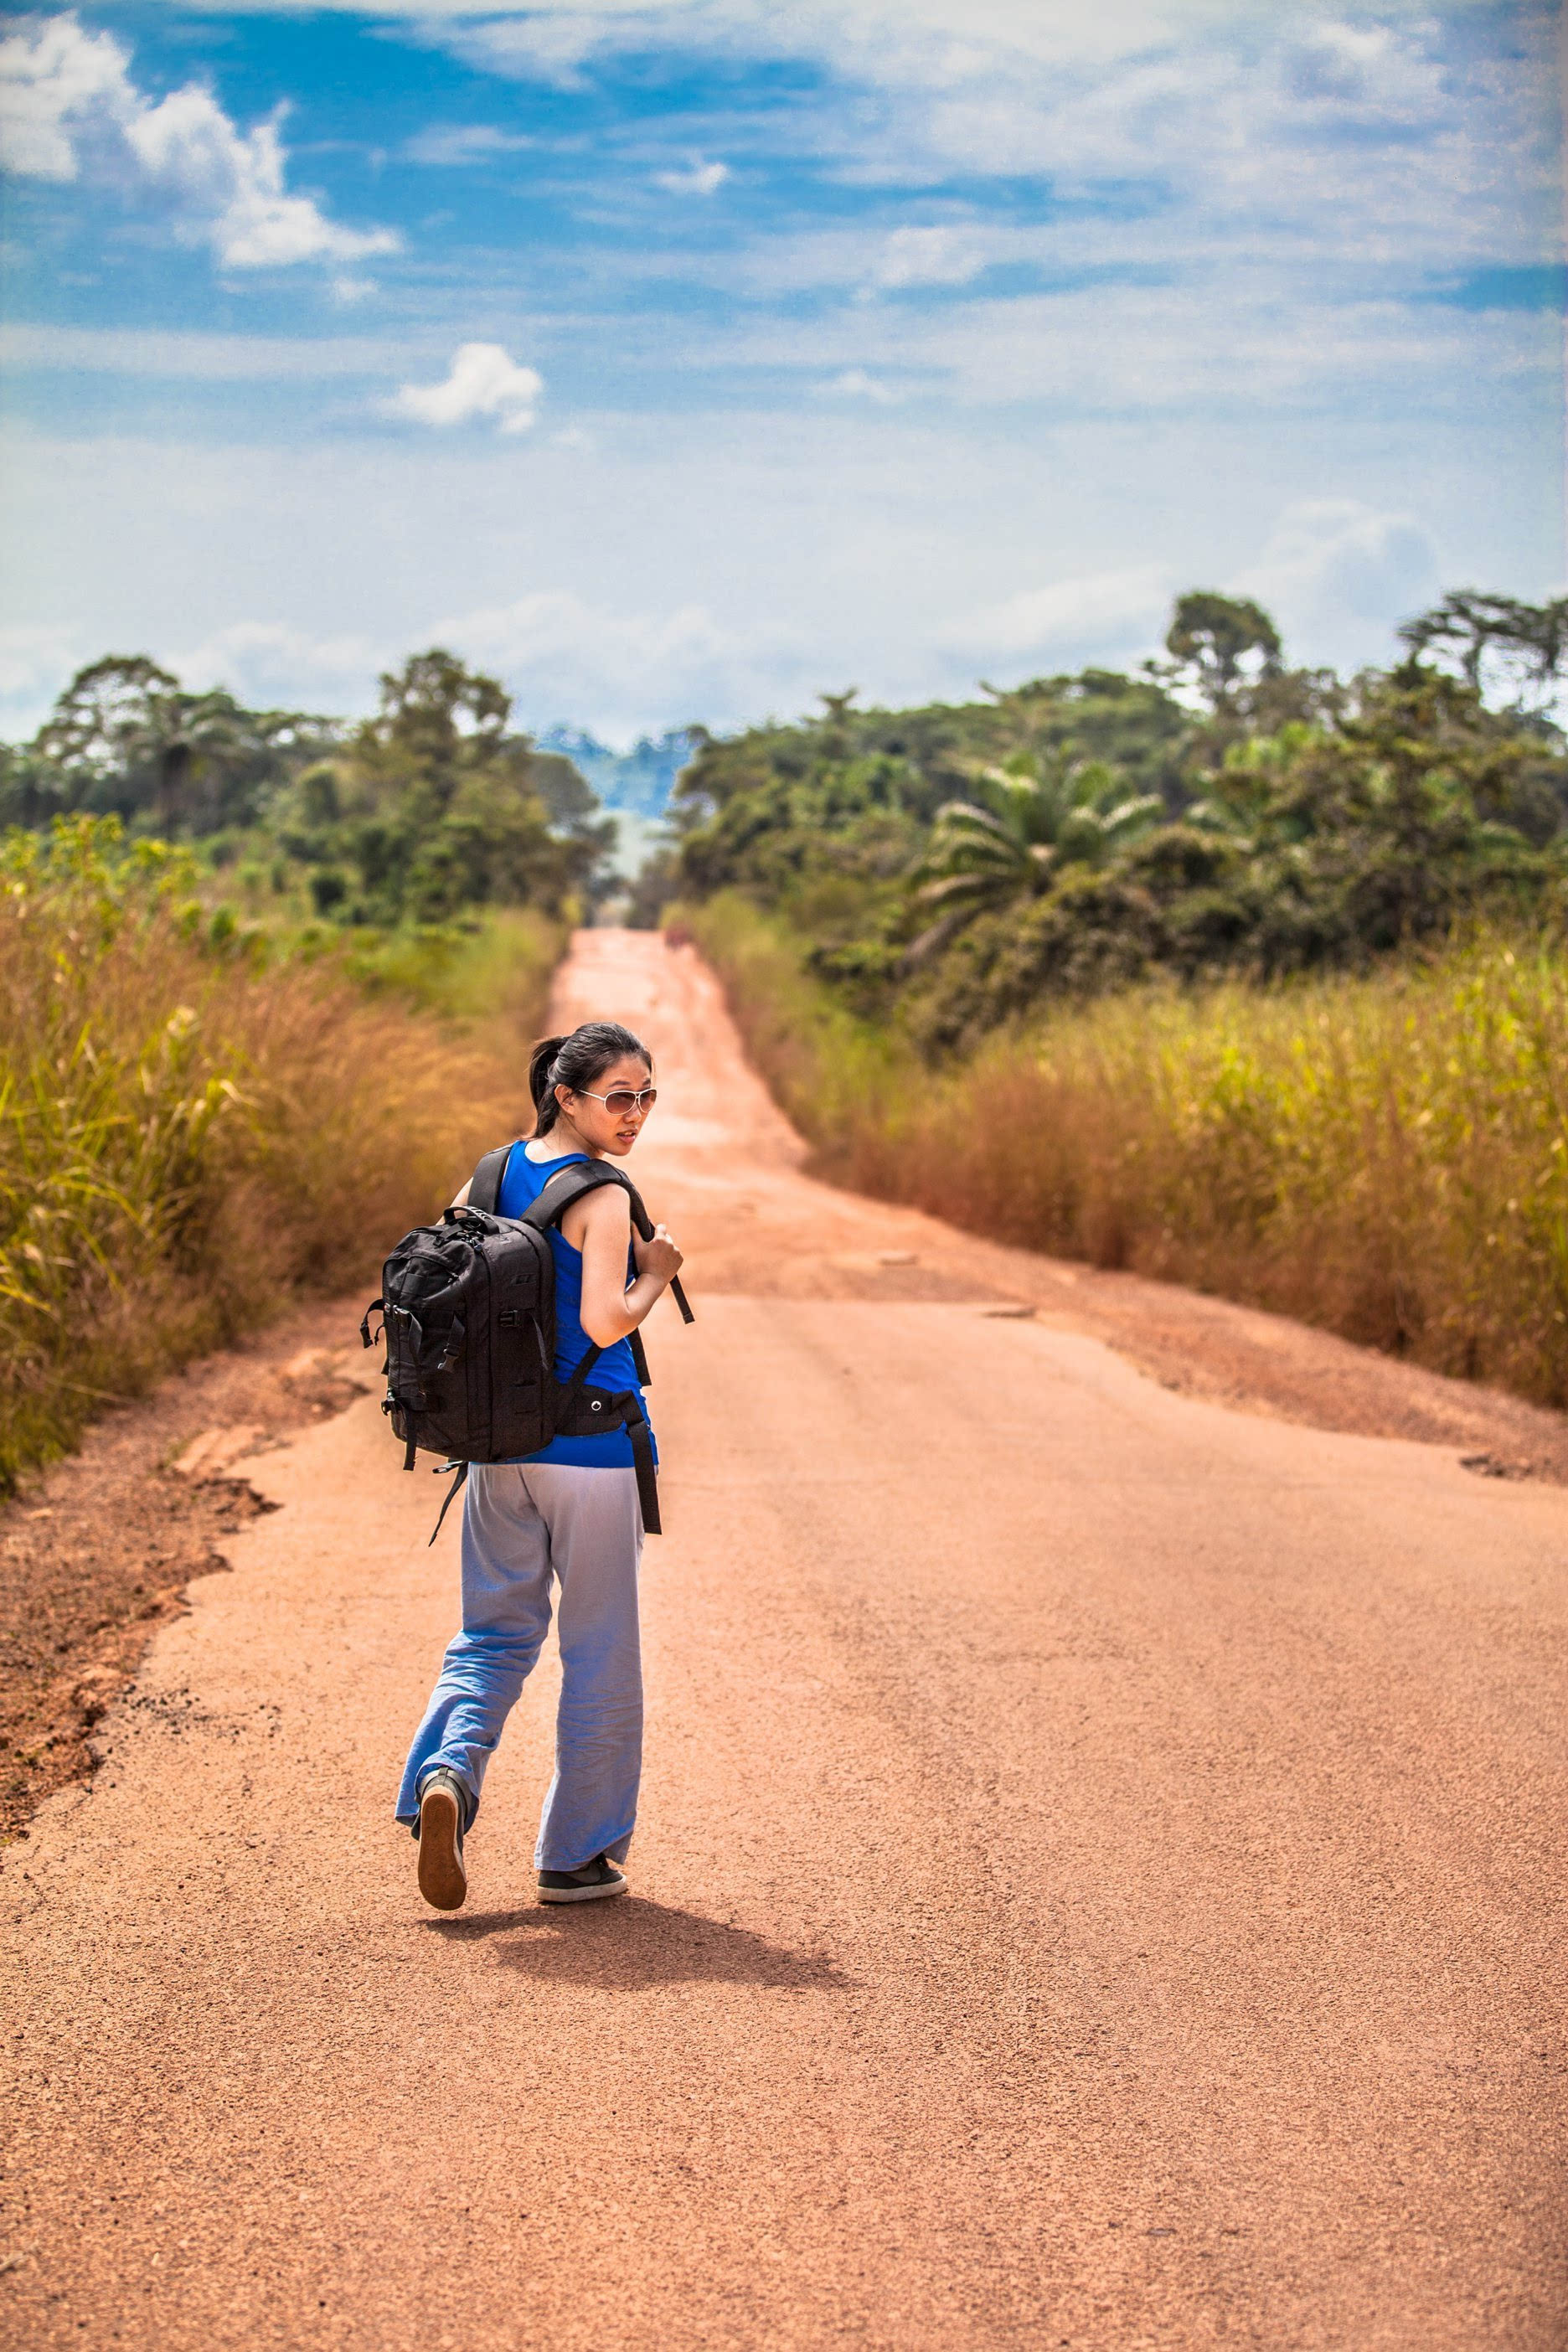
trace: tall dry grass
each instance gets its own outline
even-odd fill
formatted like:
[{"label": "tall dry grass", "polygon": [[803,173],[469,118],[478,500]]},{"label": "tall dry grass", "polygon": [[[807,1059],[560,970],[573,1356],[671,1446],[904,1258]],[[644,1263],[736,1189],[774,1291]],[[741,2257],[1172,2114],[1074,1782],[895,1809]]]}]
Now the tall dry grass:
[{"label": "tall dry grass", "polygon": [[[104,1402],[133,1395],[170,1366],[254,1326],[296,1297],[364,1282],[398,1234],[434,1212],[479,1151],[522,1117],[523,1060],[391,996],[374,1003],[331,966],[266,965],[189,898],[189,869],[156,844],[126,852],[110,823],[63,824],[47,843],[13,835],[0,856],[0,1491],[24,1468],[62,1450]],[[520,1030],[541,1017],[546,971],[536,975],[535,1003],[511,1007]]]},{"label": "tall dry grass", "polygon": [[1568,1405],[1568,952],[1561,940],[1479,937],[1366,977],[1330,978],[1265,990],[1233,982],[1198,992],[1144,989],[1056,1013],[1028,1034],[996,1039],[963,1067],[938,1074],[835,1006],[804,970],[800,942],[740,899],[726,897],[680,914],[719,970],[752,1055],[833,1179],[1014,1243],[1176,1281],[1287,1313],[1453,1374],[1492,1381],[1548,1404]]}]

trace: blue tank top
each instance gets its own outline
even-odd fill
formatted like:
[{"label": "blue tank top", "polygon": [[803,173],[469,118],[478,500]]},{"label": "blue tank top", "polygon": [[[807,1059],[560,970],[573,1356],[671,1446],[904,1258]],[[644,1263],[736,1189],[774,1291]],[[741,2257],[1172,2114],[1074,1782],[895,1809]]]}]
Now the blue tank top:
[{"label": "blue tank top", "polygon": [[[592,1345],[581,1324],[582,1257],[553,1225],[547,1234],[555,1266],[554,1289],[557,1332],[554,1371],[558,1381],[566,1382]],[[543,1162],[531,1160],[521,1143],[513,1146],[504,1168],[498,1193],[498,1214],[520,1219],[559,1168],[588,1156],[572,1151]],[[623,1427],[589,1436],[558,1436],[546,1448],[521,1459],[531,1463],[559,1464],[585,1467],[635,1467],[630,1438]],[[628,1338],[604,1348],[589,1375],[589,1385],[609,1391],[640,1390]],[[635,1255],[628,1250],[628,1282],[636,1276]]]}]

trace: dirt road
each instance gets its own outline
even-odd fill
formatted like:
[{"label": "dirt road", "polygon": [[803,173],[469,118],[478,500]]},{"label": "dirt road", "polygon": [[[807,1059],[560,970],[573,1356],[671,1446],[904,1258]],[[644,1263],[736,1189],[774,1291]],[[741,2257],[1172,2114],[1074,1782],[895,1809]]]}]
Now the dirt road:
[{"label": "dirt road", "polygon": [[[661,1307],[650,1330],[668,1532],[645,1559],[650,1737],[631,1898],[574,1913],[534,1907],[529,1863],[554,1694],[542,1667],[489,1777],[463,1915],[424,1913],[389,1805],[405,1744],[454,1618],[452,1534],[426,1552],[435,1481],[402,1475],[374,1397],[252,1461],[246,1475],[277,1509],[248,1523],[111,1716],[95,1789],[54,1800],[2,1871],[12,2080],[0,2337],[16,2346],[462,2347],[1560,2347],[1565,2344],[1568,1491],[1468,1475],[1457,1447],[1495,1408],[1321,1339],[1165,1293],[1139,1343],[1136,1292],[1072,1286],[1071,1274],[808,1184],[696,961],[651,939],[599,932],[579,940],[562,1010],[622,1013],[654,1036],[665,1095],[636,1172],[689,1249],[695,1328]],[[1212,1402],[1251,1348],[1320,1420],[1454,1433],[1448,1445],[1349,1433]],[[1177,1392],[1086,1333],[1121,1314],[1126,1347],[1209,1395]]]}]

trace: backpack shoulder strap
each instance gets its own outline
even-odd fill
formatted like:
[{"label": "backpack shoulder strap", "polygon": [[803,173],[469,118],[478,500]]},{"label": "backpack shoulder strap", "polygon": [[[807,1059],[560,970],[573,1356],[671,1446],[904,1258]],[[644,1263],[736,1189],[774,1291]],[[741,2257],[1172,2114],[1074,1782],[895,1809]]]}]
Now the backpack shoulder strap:
[{"label": "backpack shoulder strap", "polygon": [[[574,1202],[592,1191],[612,1183],[619,1186],[628,1194],[632,1222],[641,1239],[651,1239],[655,1228],[636,1186],[623,1171],[603,1160],[588,1160],[570,1162],[549,1180],[522,1219],[544,1231],[556,1223]],[[695,1318],[678,1276],[670,1283],[670,1290],[684,1321],[689,1323]]]},{"label": "backpack shoulder strap", "polygon": [[602,1160],[586,1160],[569,1162],[550,1178],[521,1220],[543,1232],[558,1225],[563,1214],[575,1202],[592,1191],[612,1184],[626,1184],[626,1180]]},{"label": "backpack shoulder strap", "polygon": [[651,1238],[655,1227],[635,1183],[626,1172],[608,1161],[589,1160],[569,1163],[542,1189],[541,1202],[548,1196],[552,1204],[545,1222],[556,1222],[561,1213],[585,1192],[612,1183],[619,1186],[628,1196],[632,1223],[644,1240]]},{"label": "backpack shoulder strap", "polygon": [[497,1213],[499,1195],[506,1166],[513,1146],[510,1143],[491,1150],[481,1158],[469,1182],[468,1205],[492,1216]]}]

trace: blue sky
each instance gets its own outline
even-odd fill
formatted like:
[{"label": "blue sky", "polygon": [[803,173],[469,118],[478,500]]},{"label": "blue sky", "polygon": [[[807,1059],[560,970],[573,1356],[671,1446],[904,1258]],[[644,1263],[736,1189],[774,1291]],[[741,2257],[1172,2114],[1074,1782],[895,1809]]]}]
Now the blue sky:
[{"label": "blue sky", "polygon": [[797,711],[822,688],[920,698],[1155,650],[1172,594],[1197,583],[1262,595],[1303,660],[1384,659],[1394,624],[1448,583],[1540,595],[1563,587],[1562,219],[1554,8],[1082,0],[568,0],[521,9],[187,9],[157,1],[14,17],[3,47],[6,562],[0,591],[0,725],[29,727],[79,660],[136,649],[260,700],[363,709],[382,667],[437,638],[502,676],[530,724],[571,720],[610,734]]}]

